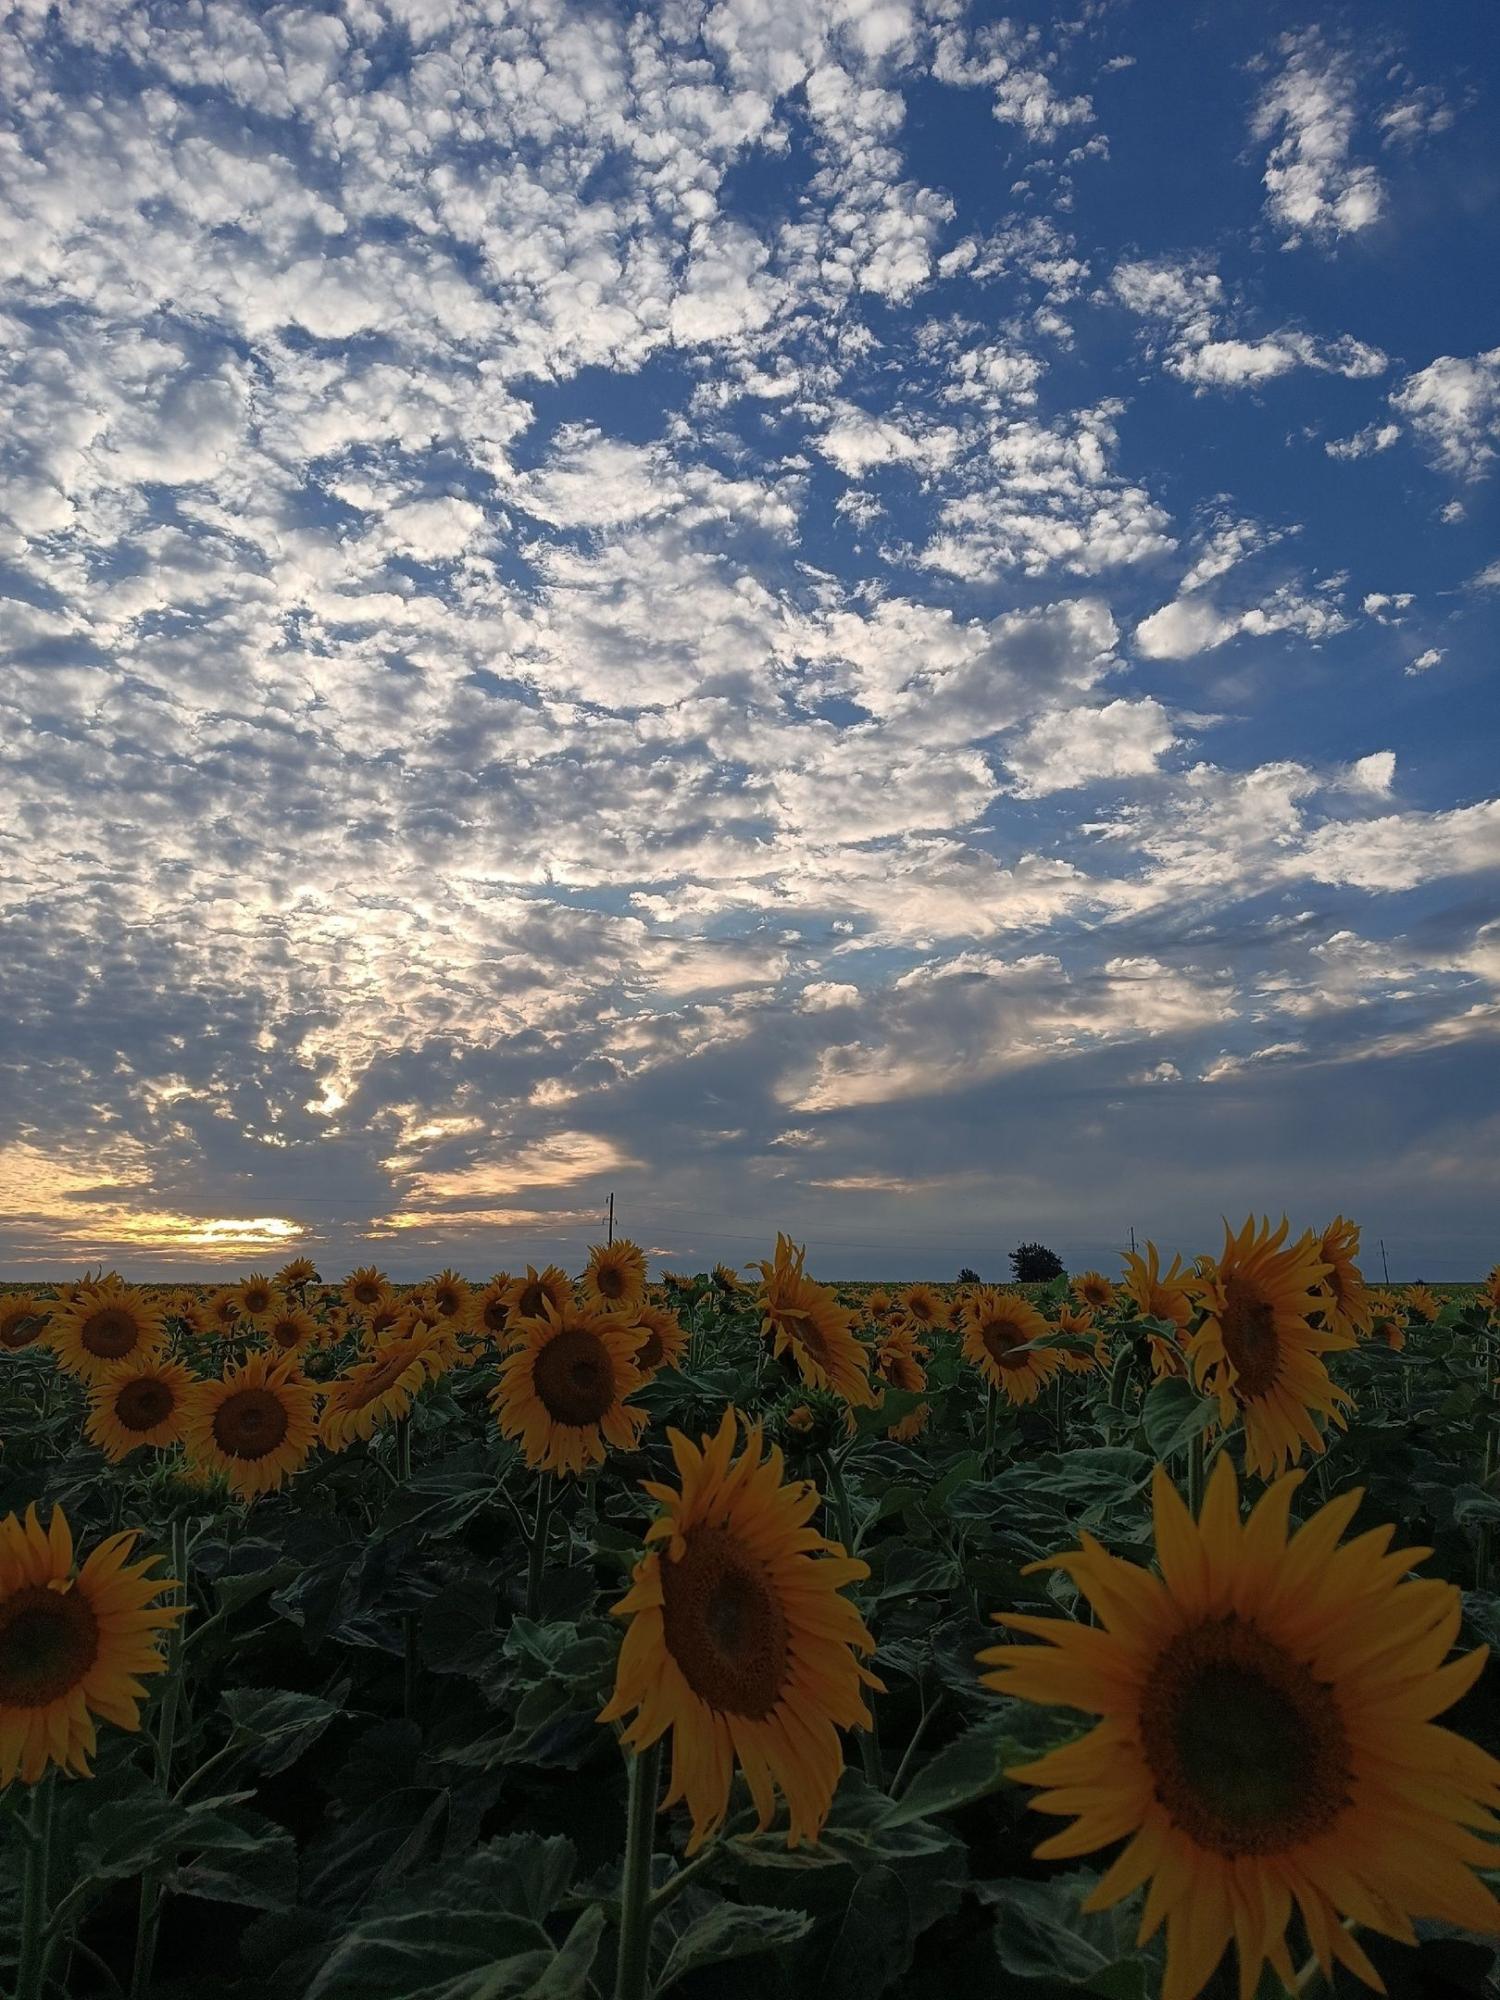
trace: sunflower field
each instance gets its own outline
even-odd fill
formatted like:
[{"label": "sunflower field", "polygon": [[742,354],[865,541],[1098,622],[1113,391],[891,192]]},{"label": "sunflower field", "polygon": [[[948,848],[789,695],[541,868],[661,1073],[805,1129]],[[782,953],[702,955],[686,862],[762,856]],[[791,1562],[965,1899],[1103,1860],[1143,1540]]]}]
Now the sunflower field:
[{"label": "sunflower field", "polygon": [[1482,1287],[1368,1289],[1352,1223],[1301,1234],[1252,1218],[1190,1264],[1148,1245],[1122,1267],[1035,1286],[825,1286],[785,1236],[764,1263],[652,1284],[634,1243],[597,1245],[578,1278],[556,1267],[398,1287],[372,1266],[326,1284],[308,1259],[222,1288],[134,1286],[107,1272],[54,1288],[0,1290],[0,1991],[11,2000],[63,1995],[248,2000],[946,2000],[951,1993],[1168,2000],[1386,1991],[1411,1997],[1496,1992],[1500,1808],[1500,1488],[1496,1457],[1500,1266]]}]

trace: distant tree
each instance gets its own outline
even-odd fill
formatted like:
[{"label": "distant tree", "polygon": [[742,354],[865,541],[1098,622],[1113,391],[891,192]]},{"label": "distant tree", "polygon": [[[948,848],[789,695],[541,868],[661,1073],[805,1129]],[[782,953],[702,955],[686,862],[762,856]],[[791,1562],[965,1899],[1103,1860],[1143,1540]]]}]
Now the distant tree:
[{"label": "distant tree", "polygon": [[978,1285],[982,1282],[978,1273],[969,1267],[966,1266],[960,1269],[956,1282],[960,1285]]},{"label": "distant tree", "polygon": [[1044,1283],[1066,1274],[1062,1260],[1053,1251],[1038,1243],[1023,1243],[1009,1255],[1014,1279],[1016,1283]]}]

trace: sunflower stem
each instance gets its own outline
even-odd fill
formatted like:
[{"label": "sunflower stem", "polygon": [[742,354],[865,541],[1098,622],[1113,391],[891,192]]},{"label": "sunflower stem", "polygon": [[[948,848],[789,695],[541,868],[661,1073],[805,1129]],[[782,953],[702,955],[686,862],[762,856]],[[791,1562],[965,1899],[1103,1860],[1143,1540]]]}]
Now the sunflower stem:
[{"label": "sunflower stem", "polygon": [[[403,1718],[409,1721],[413,1718],[415,1707],[417,1656],[417,1618],[413,1612],[402,1613],[403,1655]],[[412,1474],[412,1452],[409,1414],[397,1418],[395,1426],[395,1451],[397,1484],[403,1488],[409,1487]]]},{"label": "sunflower stem", "polygon": [[1201,1514],[1205,1487],[1205,1452],[1203,1431],[1199,1430],[1189,1441],[1187,1452],[1186,1500],[1190,1515],[1196,1521]]},{"label": "sunflower stem", "polygon": [[[1489,1521],[1481,1521],[1478,1531],[1475,1561],[1475,1589],[1482,1592],[1487,1590],[1491,1556],[1492,1530]],[[1487,1491],[1493,1482],[1496,1469],[1496,1426],[1492,1420],[1485,1423],[1484,1447],[1481,1474],[1481,1490]]]},{"label": "sunflower stem", "polygon": [[[155,1742],[155,1776],[164,1796],[170,1796],[171,1772],[183,1678],[184,1630],[189,1602],[189,1553],[187,1516],[179,1511],[172,1523],[171,1569],[179,1591],[183,1615],[175,1621],[168,1643],[166,1674]],[[142,1875],[135,1950],[130,1987],[130,2000],[141,2000],[149,1992],[160,1928],[162,1870],[152,1867]]]},{"label": "sunflower stem", "polygon": [[985,1477],[989,1476],[993,1459],[997,1417],[997,1391],[993,1382],[987,1383],[982,1467]]},{"label": "sunflower stem", "polygon": [[544,1470],[539,1476],[536,1515],[529,1542],[525,1613],[528,1620],[535,1621],[539,1614],[541,1585],[545,1567],[548,1532],[553,1496],[552,1475]]},{"label": "sunflower stem", "polygon": [[53,1829],[57,1783],[54,1771],[50,1768],[33,1793],[28,1840],[25,1845],[20,1940],[14,2000],[39,2000],[43,1990],[45,1966],[45,1939]]},{"label": "sunflower stem", "polygon": [[649,1989],[649,1943],[655,1915],[651,1897],[652,1853],[662,1747],[661,1739],[630,1759],[626,1844],[620,1908],[620,1929],[615,1990],[616,2000],[647,2000]]}]

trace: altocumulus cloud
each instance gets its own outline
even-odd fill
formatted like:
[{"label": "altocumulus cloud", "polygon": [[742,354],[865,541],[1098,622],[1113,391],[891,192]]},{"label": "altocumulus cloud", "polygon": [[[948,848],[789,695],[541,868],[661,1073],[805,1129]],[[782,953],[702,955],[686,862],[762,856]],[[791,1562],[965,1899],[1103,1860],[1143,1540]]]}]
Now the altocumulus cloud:
[{"label": "altocumulus cloud", "polygon": [[1366,1213],[1435,1276],[1493,1253],[1500,806],[1477,752],[1495,552],[1496,351],[1453,265],[1496,237],[1472,78],[1496,53],[1482,10],[1441,30],[1391,8],[1383,66],[1325,27],[1212,23],[1195,52],[1239,117],[1209,137],[1177,118],[1175,24],[1108,11],[1064,27],[945,0],[697,0],[658,6],[357,0],[307,7],[25,2],[0,26],[0,1009],[0,1255],[9,1269],[210,1267],[305,1247],[334,1267],[371,1245],[398,1271],[581,1253],[611,1186],[630,1229],[670,1262],[740,1261],[791,1226],[826,1271],[938,1274],[1041,1232],[1078,1257],[1104,1256],[1131,1220],[1194,1246],[1223,1205]]}]

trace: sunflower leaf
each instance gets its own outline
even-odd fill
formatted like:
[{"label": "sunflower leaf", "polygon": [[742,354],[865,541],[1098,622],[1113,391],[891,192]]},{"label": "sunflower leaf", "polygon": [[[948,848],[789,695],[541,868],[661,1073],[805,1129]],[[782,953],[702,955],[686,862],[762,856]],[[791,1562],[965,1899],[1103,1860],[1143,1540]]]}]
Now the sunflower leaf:
[{"label": "sunflower leaf", "polygon": [[1204,1432],[1217,1417],[1218,1406],[1214,1400],[1199,1395],[1184,1376],[1173,1376],[1156,1383],[1148,1392],[1142,1405],[1141,1422],[1151,1449],[1158,1462],[1164,1462]]},{"label": "sunflower leaf", "polygon": [[654,1989],[662,1994],[681,1978],[708,1967],[769,1950],[782,1949],[800,1940],[812,1928],[812,1919],[803,1912],[723,1902],[692,1921],[673,1942]]}]

